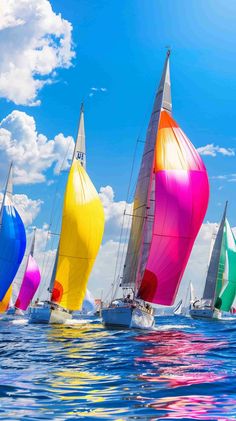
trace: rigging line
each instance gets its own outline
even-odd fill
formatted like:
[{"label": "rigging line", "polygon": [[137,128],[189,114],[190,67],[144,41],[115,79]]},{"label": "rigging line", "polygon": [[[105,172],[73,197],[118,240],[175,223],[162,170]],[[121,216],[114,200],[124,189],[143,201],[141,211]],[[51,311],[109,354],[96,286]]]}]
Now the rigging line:
[{"label": "rigging line", "polygon": [[[59,189],[59,184],[58,182],[53,196],[53,197],[51,213],[50,217],[49,228],[51,227],[53,219],[54,212],[56,204],[56,200],[55,199]],[[68,141],[68,146],[63,158],[61,165],[59,169],[59,173],[58,176],[60,175],[66,159],[69,159],[67,158],[70,146],[70,144]],[[47,236],[44,249],[43,251],[44,255],[42,265],[42,276],[43,278],[44,266],[45,261],[46,249],[48,244],[49,234],[47,234]]]},{"label": "rigging line", "polygon": [[111,295],[113,296],[114,285],[116,281],[118,264],[120,252],[122,236],[123,235],[124,223],[125,214],[127,205],[127,201],[128,201],[131,184],[132,176],[133,178],[134,165],[136,157],[138,143],[138,139],[137,138],[135,145],[134,153],[133,158],[129,180],[127,193],[125,207],[122,219],[122,223],[120,233],[118,250],[116,259],[114,276],[113,280],[112,287]]},{"label": "rigging line", "polygon": [[[147,110],[144,116],[143,121],[141,125],[139,133],[136,141],[134,154],[132,163],[130,176],[129,179],[127,194],[126,199],[125,212],[126,210],[127,202],[128,202],[130,194],[132,181],[134,169],[134,165],[136,158],[137,151],[137,147],[139,143],[143,143],[146,144],[146,139],[145,137],[145,141],[141,141],[140,137],[143,130],[145,121],[148,114],[148,110]],[[115,267],[115,269],[113,281],[112,285],[113,285],[116,279],[118,262],[119,258],[120,249],[124,223],[124,214],[123,217],[120,235],[118,251]],[[125,242],[123,245],[122,256],[124,255]],[[132,190],[136,191],[135,190],[135,184]],[[120,267],[122,263],[121,261],[120,265]]]}]

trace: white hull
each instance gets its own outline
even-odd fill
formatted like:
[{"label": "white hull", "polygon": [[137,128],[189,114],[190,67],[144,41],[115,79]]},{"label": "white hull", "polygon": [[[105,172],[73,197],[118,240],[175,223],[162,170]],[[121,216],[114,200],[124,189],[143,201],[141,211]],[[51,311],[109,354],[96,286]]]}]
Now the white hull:
[{"label": "white hull", "polygon": [[197,309],[191,308],[189,312],[190,316],[195,319],[215,320],[219,320],[222,318],[222,314],[219,310],[215,309],[207,308],[195,308]]},{"label": "white hull", "polygon": [[130,306],[121,306],[119,307],[110,307],[102,309],[101,312],[103,324],[108,327],[136,328],[143,329],[149,329],[153,327],[155,322],[154,317],[151,313],[146,312],[139,308],[133,308]]},{"label": "white hull", "polygon": [[72,319],[72,314],[68,313],[64,311],[59,308],[55,309],[52,309],[50,305],[46,303],[45,302],[43,306],[38,306],[32,307],[30,308],[29,323],[36,324],[63,324],[67,322],[65,321]]}]

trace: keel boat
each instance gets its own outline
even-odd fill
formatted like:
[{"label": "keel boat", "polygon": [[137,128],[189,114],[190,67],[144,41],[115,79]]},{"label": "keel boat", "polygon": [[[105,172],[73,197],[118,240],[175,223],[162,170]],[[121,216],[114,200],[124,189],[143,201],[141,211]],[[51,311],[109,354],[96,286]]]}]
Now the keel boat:
[{"label": "keel boat", "polygon": [[131,229],[121,283],[124,293],[124,297],[118,300],[112,299],[111,303],[101,311],[104,326],[122,327],[151,328],[154,323],[152,304],[159,304],[167,306],[173,305],[187,263],[195,240],[205,215],[209,197],[209,187],[206,169],[199,154],[172,116],[169,61],[170,51],[168,51],[161,80],[156,96],[147,132],[145,145],[134,198]]},{"label": "keel boat", "polygon": [[64,198],[64,204],[62,218],[62,224],[58,249],[51,281],[49,288],[50,300],[31,307],[30,312],[30,323],[51,323],[62,324],[72,318],[72,313],[81,309],[86,292],[87,283],[101,244],[104,228],[104,210],[98,194],[86,171],[85,135],[84,124],[84,111],[82,105],[81,110],[79,128]]},{"label": "keel boat", "polygon": [[212,251],[207,274],[203,296],[201,299],[195,299],[190,305],[190,316],[193,318],[198,318],[208,320],[216,319],[220,320],[225,317],[225,313],[229,313],[236,296],[236,243],[234,235],[226,217],[227,207],[227,201],[226,203],[222,219],[217,233]]}]

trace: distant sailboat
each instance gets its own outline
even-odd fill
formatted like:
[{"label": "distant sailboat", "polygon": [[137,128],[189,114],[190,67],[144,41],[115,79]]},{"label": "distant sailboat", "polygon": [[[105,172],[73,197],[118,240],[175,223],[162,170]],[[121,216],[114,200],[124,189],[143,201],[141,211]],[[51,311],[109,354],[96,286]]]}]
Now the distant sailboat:
[{"label": "distant sailboat", "polygon": [[0,301],[2,301],[9,290],[11,285],[20,265],[24,255],[26,246],[26,237],[24,225],[20,216],[12,202],[13,182],[13,169],[11,164],[8,175],[0,213]]},{"label": "distant sailboat", "polygon": [[85,167],[86,163],[84,121],[84,111],[82,106],[81,108],[79,128],[65,193],[60,238],[56,259],[51,282],[49,287],[51,294],[50,302],[45,305],[41,309],[36,306],[31,308],[30,322],[35,323],[63,323],[72,317],[72,312],[76,311],[81,309],[86,290],[87,282],[101,244],[104,228],[104,211],[99,196],[86,171]]},{"label": "distant sailboat", "polygon": [[210,260],[202,299],[197,299],[190,305],[190,314],[192,318],[215,319],[221,319],[222,315],[222,312],[229,312],[236,296],[236,244],[234,236],[226,217],[227,207],[227,201],[226,203],[222,219],[217,233]]},{"label": "distant sailboat", "polygon": [[175,308],[174,309],[174,314],[177,315],[181,315],[182,313],[182,303],[183,305],[182,298],[177,304]]},{"label": "distant sailboat", "polygon": [[121,284],[126,293],[130,290],[130,296],[128,300],[121,299],[111,303],[109,307],[101,309],[104,324],[108,326],[116,326],[150,328],[154,321],[151,306],[146,306],[145,302],[169,306],[173,304],[189,257],[196,237],[204,218],[208,203],[209,193],[208,179],[205,167],[198,153],[190,141],[171,116],[172,109],[170,85],[169,58],[170,52],[168,51],[163,73],[155,101],[147,133],[145,146],[135,194],[131,230]]},{"label": "distant sailboat", "polygon": [[33,256],[34,254],[35,240],[36,230],[34,230],[33,238],[29,255],[27,260],[26,267],[24,275],[20,289],[15,304],[15,308],[18,310],[26,311],[28,308],[39,286],[41,277],[39,268],[37,263]]}]

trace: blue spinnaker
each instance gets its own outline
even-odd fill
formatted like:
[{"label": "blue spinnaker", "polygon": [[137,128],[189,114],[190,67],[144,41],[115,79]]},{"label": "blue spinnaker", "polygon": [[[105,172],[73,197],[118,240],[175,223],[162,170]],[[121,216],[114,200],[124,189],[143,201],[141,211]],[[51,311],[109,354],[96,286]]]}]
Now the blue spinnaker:
[{"label": "blue spinnaker", "polygon": [[24,225],[21,218],[19,214],[9,199],[3,204],[2,215],[2,219],[0,229],[0,301],[2,300],[11,284],[12,283],[24,256],[26,245],[26,235]]}]

